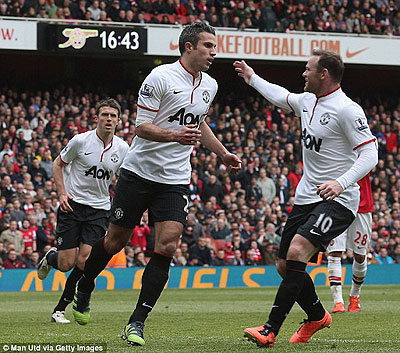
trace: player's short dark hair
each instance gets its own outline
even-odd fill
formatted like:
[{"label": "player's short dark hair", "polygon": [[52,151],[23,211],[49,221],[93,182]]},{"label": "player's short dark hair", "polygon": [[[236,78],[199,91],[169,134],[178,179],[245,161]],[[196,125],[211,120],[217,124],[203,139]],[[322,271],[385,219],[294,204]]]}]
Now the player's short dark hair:
[{"label": "player's short dark hair", "polygon": [[121,113],[121,107],[119,103],[115,99],[111,98],[107,98],[98,102],[95,107],[97,117],[98,115],[99,117],[100,109],[104,107],[109,107],[117,109],[118,113],[118,117],[120,117]]},{"label": "player's short dark hair", "polygon": [[179,50],[181,54],[182,55],[185,51],[185,42],[189,42],[193,44],[194,48],[196,48],[199,40],[199,34],[203,32],[211,33],[211,34],[215,35],[215,31],[214,28],[204,23],[200,22],[198,23],[193,23],[189,25],[185,26],[179,38]]},{"label": "player's short dark hair", "polygon": [[327,69],[331,77],[335,82],[340,83],[344,72],[344,64],[340,55],[335,52],[327,50],[314,49],[312,55],[319,56],[318,66],[318,70],[321,71],[325,68]]}]

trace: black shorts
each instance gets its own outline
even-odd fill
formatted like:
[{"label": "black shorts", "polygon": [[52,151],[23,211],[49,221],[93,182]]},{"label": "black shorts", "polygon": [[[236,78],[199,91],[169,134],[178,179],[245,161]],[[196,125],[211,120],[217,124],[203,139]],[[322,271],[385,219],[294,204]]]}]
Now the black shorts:
[{"label": "black shorts", "polygon": [[[308,239],[311,243],[322,251],[325,251],[331,240],[338,236],[350,226],[355,217],[351,211],[336,201],[331,202],[325,201],[306,205],[294,205],[283,231],[278,257],[285,260],[291,241],[295,235],[299,234]],[[316,263],[318,252],[309,260]]]},{"label": "black shorts", "polygon": [[112,205],[110,223],[126,228],[133,228],[140,223],[144,211],[149,210],[149,223],[151,226],[154,222],[169,221],[176,221],[181,223],[185,226],[188,212],[189,198],[189,189],[188,185],[176,185],[164,184],[150,181],[140,177],[134,173],[125,169],[121,169],[120,176],[118,180]]},{"label": "black shorts", "polygon": [[88,244],[88,245],[93,246],[96,241],[104,236],[108,227],[110,211],[99,209],[95,209],[89,206],[77,203],[69,199],[69,203],[73,210],[73,212],[64,213],[58,208],[57,216],[56,239],[56,245],[58,250],[65,250],[79,247],[80,243]]}]

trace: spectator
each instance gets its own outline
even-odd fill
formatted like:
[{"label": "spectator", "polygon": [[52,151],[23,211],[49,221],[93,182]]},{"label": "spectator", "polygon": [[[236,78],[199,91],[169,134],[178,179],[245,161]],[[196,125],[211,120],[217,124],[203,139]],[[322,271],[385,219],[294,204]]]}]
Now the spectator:
[{"label": "spectator", "polygon": [[135,263],[134,261],[135,267],[145,267],[147,265],[147,261],[146,261],[144,252],[143,251],[139,251],[141,252],[136,253],[134,259],[135,257]]},{"label": "spectator", "polygon": [[179,248],[177,248],[174,255],[172,262],[172,266],[173,266],[177,267],[186,266],[187,262],[187,259],[182,254],[182,250]]},{"label": "spectator", "polygon": [[17,258],[17,254],[15,250],[10,250],[9,252],[8,250],[7,258],[3,263],[4,270],[5,269],[18,269],[25,268],[25,266],[22,262],[22,261]]},{"label": "spectator", "polygon": [[235,250],[234,252],[234,256],[233,258],[229,260],[229,265],[234,266],[244,266],[245,264],[243,259],[242,258],[241,251],[239,250]]},{"label": "spectator", "polygon": [[275,265],[276,263],[276,253],[274,249],[272,244],[270,243],[265,242],[262,246],[262,250],[261,252],[263,264],[268,266],[271,265]]},{"label": "spectator", "polygon": [[90,12],[90,19],[96,21],[100,19],[100,16],[101,10],[99,6],[99,0],[93,0],[92,4],[88,8],[87,10]]},{"label": "spectator", "polygon": [[215,266],[227,266],[228,264],[228,263],[225,258],[225,254],[224,249],[219,249],[216,256],[212,261],[212,265]]},{"label": "spectator", "polygon": [[218,218],[214,230],[213,228],[210,235],[213,239],[217,240],[218,239],[224,239],[227,237],[231,236],[231,232],[225,221],[226,220],[222,218]]},{"label": "spectator", "polygon": [[271,203],[273,198],[276,194],[276,188],[274,183],[272,179],[267,177],[265,168],[261,168],[260,171],[260,175],[257,181],[257,185],[261,188],[263,198],[266,198],[267,202]]},{"label": "spectator", "polygon": [[246,266],[257,266],[257,262],[254,258],[254,250],[251,248],[250,248],[246,250],[245,255],[245,259],[244,261]]},{"label": "spectator", "polygon": [[210,266],[212,261],[210,249],[206,246],[206,241],[205,237],[200,237],[198,240],[197,244],[192,247],[189,251],[190,255],[190,259],[189,260],[197,259],[197,265],[200,266]]},{"label": "spectator", "polygon": [[21,256],[25,249],[25,243],[24,241],[22,232],[17,229],[17,223],[15,220],[11,220],[10,224],[10,228],[2,232],[0,236],[0,241],[4,242],[3,243],[7,249],[10,243],[14,244],[14,250],[16,254],[16,255]]},{"label": "spectator", "polygon": [[383,247],[382,247],[379,252],[379,254],[380,255],[376,256],[376,260],[380,263],[378,264],[394,264],[394,262],[392,258],[387,254],[387,249]]}]

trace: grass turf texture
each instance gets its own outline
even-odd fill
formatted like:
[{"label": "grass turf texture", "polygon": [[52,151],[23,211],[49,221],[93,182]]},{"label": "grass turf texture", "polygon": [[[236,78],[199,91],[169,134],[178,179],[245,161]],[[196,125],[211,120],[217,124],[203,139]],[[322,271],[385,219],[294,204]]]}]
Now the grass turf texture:
[{"label": "grass turf texture", "polygon": [[[146,347],[130,347],[120,339],[121,332],[130,315],[139,293],[137,290],[97,291],[93,294],[91,304],[92,315],[90,323],[86,326],[80,326],[73,321],[70,304],[65,315],[71,320],[71,324],[57,324],[49,322],[51,314],[61,292],[0,292],[0,316],[1,320],[0,343],[51,343],[55,344],[74,343],[107,343],[107,352],[130,352],[134,351],[147,352],[259,352],[260,348],[243,339],[243,328],[264,324],[276,292],[276,288],[253,288],[233,289],[209,289],[165,290],[146,323],[145,332]],[[400,352],[400,304],[400,286],[365,286],[362,290],[361,304],[362,308],[361,313],[334,314],[331,328],[320,331],[305,345],[290,345],[288,340],[304,318],[303,312],[296,304],[283,326],[272,352],[375,352]],[[327,310],[332,310],[332,301],[329,287],[320,287],[317,290]],[[350,289],[346,286],[343,291],[346,299]]]}]

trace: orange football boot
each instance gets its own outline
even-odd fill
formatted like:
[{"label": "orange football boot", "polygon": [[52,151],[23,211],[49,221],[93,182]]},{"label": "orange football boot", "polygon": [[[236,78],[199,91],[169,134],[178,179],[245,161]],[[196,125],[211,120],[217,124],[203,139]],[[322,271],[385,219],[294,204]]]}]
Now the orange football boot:
[{"label": "orange football boot", "polygon": [[343,313],[345,312],[345,308],[344,304],[345,303],[340,302],[336,303],[333,310],[332,309],[332,313]]},{"label": "orange football boot", "polygon": [[361,310],[360,305],[360,301],[359,296],[350,296],[350,302],[348,308],[348,312],[359,312]]},{"label": "orange football boot", "polygon": [[244,331],[244,337],[248,339],[248,340],[257,344],[257,346],[262,347],[268,348],[270,347],[272,348],[276,339],[276,335],[272,332],[264,325],[256,327],[248,328],[247,327]]},{"label": "orange football boot", "polygon": [[332,322],[332,318],[328,311],[325,311],[325,315],[322,319],[318,321],[314,321],[304,320],[303,324],[298,331],[293,334],[288,343],[295,343],[299,344],[302,343],[306,343],[309,341],[313,334],[322,329],[329,326]]}]

